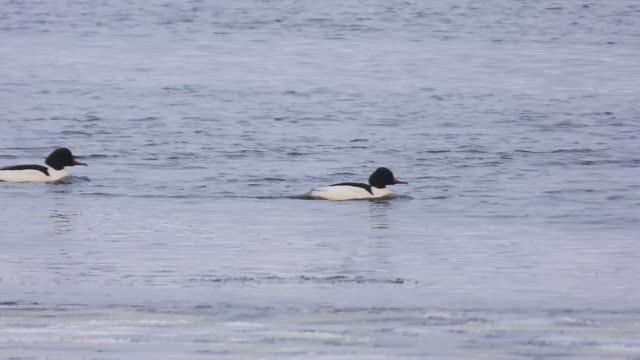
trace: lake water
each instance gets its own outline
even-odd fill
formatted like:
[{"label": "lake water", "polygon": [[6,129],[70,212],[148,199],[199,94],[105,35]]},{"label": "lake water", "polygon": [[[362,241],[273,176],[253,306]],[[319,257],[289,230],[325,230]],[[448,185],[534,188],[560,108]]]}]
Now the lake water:
[{"label": "lake water", "polygon": [[[0,184],[0,357],[16,359],[226,359],[589,359],[640,359],[640,101],[640,4],[634,1],[443,1],[439,2],[357,1],[136,2],[119,0],[110,2],[73,1],[5,2],[0,7],[0,166],[41,162],[56,146],[67,146],[90,166],[70,169],[75,176],[61,184]],[[409,185],[394,186],[397,198],[383,201],[328,202],[297,198],[314,187],[345,181],[364,181],[377,166],[386,166]]]}]

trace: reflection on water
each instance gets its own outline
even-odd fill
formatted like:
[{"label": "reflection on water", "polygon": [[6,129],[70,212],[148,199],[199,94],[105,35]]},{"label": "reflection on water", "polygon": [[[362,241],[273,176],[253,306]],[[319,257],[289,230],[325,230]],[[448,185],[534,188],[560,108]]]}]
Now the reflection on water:
[{"label": "reflection on water", "polygon": [[49,210],[48,218],[52,227],[54,233],[61,234],[72,231],[74,224],[74,220],[77,214],[73,211],[66,211],[62,209],[58,209],[54,208]]},{"label": "reflection on water", "polygon": [[234,303],[194,302],[191,311],[149,310],[145,305],[96,310],[80,304],[64,304],[54,307],[22,302],[0,302],[0,353],[8,358],[45,358],[84,359],[88,357],[77,355],[99,353],[101,358],[120,358],[123,352],[135,354],[135,359],[163,359],[167,353],[180,353],[179,358],[277,359],[288,358],[322,359],[333,358],[358,359],[415,359],[419,358],[458,359],[478,358],[489,359],[636,359],[640,354],[640,340],[635,336],[640,330],[640,316],[637,312],[611,313],[594,311],[554,312],[536,311],[532,312],[434,309],[417,307],[407,308],[353,306],[344,307],[325,304],[302,311],[294,307],[272,306],[250,306]]},{"label": "reflection on water", "polygon": [[389,219],[388,212],[393,210],[392,204],[393,204],[392,198],[387,200],[375,200],[369,202],[369,215],[370,225],[372,229],[387,229],[389,225]]}]

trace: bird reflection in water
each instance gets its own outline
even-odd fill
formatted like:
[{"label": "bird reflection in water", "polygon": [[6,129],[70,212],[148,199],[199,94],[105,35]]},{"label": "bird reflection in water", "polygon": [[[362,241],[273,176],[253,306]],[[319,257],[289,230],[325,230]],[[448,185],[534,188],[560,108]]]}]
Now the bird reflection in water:
[{"label": "bird reflection in water", "polygon": [[66,233],[72,230],[73,224],[73,219],[76,215],[75,213],[62,211],[55,209],[51,209],[48,217],[55,233],[59,234]]},{"label": "bird reflection in water", "polygon": [[388,214],[392,206],[391,202],[388,200],[370,200],[369,213],[370,225],[372,229],[387,229],[389,225],[389,221]]}]

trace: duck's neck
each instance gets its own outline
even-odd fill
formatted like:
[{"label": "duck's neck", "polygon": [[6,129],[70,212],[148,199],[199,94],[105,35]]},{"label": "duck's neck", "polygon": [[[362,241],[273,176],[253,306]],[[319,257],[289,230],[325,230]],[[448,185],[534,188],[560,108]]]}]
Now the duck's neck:
[{"label": "duck's neck", "polygon": [[391,194],[391,191],[387,188],[378,188],[374,186],[371,187],[371,188],[373,195],[373,196],[378,197],[386,196]]},{"label": "duck's neck", "polygon": [[48,169],[49,176],[53,182],[54,181],[60,180],[71,175],[70,174],[69,172],[63,168],[59,170],[49,166]]}]

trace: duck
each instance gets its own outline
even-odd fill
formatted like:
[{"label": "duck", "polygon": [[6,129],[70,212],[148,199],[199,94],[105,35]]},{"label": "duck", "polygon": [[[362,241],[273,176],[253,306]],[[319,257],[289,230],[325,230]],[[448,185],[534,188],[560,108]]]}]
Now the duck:
[{"label": "duck", "polygon": [[86,166],[88,165],[77,160],[69,149],[64,147],[55,149],[45,160],[46,166],[40,165],[19,165],[4,167],[0,168],[0,181],[9,182],[57,182],[71,175],[64,167],[81,165]]},{"label": "duck", "polygon": [[363,183],[347,182],[338,183],[331,185],[315,189],[309,193],[309,197],[313,199],[338,200],[378,199],[391,197],[394,194],[386,187],[390,185],[405,184],[409,183],[396,179],[392,171],[385,167],[379,167],[371,174],[368,180],[368,184]]}]

